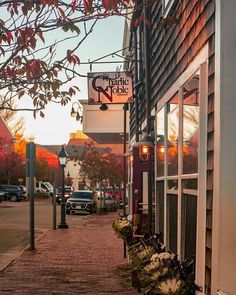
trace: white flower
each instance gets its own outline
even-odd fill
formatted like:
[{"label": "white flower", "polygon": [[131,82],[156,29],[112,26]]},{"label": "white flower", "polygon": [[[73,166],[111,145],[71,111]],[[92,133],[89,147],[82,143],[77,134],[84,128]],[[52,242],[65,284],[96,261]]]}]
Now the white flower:
[{"label": "white flower", "polygon": [[151,275],[151,281],[156,281],[159,277],[161,274],[161,272],[159,271],[155,272]]},{"label": "white flower", "polygon": [[180,290],[182,286],[182,281],[174,278],[173,279],[169,279],[160,283],[159,285],[159,289],[162,295],[163,294],[174,294]]},{"label": "white flower", "polygon": [[162,252],[164,253],[160,253],[158,258],[159,258],[160,261],[165,260],[171,259],[171,261],[174,257],[174,254],[170,254],[169,252]]},{"label": "white flower", "polygon": [[158,260],[156,261],[151,261],[149,264],[144,267],[144,270],[147,272],[149,272],[156,268],[158,268],[160,264]]},{"label": "white flower", "polygon": [[131,222],[133,218],[133,216],[132,215],[128,215],[127,217],[128,221],[130,221]]},{"label": "white flower", "polygon": [[159,253],[156,253],[152,255],[150,259],[152,261],[158,261],[159,259]]},{"label": "white flower", "polygon": [[161,274],[163,276],[168,272],[168,268],[164,267],[166,268],[162,268],[152,274],[151,279],[153,281],[157,280]]}]

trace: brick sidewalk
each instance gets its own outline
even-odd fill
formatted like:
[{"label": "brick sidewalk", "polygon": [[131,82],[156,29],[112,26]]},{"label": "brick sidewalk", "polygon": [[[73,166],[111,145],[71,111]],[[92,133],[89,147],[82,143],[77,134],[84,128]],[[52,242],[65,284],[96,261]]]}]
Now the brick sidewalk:
[{"label": "brick sidewalk", "polygon": [[0,294],[19,294],[23,295],[32,294],[64,294],[107,295],[115,294],[134,295],[139,294],[131,286],[130,275],[126,275],[126,272],[120,270],[119,266],[126,264],[127,260],[123,258],[123,240],[117,239],[111,226],[112,222],[116,217],[118,213],[109,213],[106,215],[93,215],[89,216],[86,225],[66,230],[51,230],[36,243],[36,251],[31,251],[27,250],[15,261],[0,273]]}]

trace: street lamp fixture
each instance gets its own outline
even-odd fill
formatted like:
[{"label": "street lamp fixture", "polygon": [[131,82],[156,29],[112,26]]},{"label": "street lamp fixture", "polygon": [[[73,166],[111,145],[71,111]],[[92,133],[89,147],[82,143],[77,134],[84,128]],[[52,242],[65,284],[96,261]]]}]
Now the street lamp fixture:
[{"label": "street lamp fixture", "polygon": [[63,229],[68,229],[68,226],[66,222],[65,207],[65,185],[64,180],[65,176],[64,169],[66,165],[67,161],[68,155],[64,147],[63,145],[58,155],[58,157],[61,167],[62,173],[61,180],[62,189],[61,198],[61,221],[59,225],[58,224],[58,228]]},{"label": "street lamp fixture", "polygon": [[102,111],[106,111],[108,108],[107,104],[103,103],[100,105],[100,110]]},{"label": "street lamp fixture", "polygon": [[[72,105],[71,112],[71,116],[76,118],[76,121],[80,121],[81,124],[83,122],[82,109],[81,104],[77,102],[74,102]],[[77,105],[77,111],[74,106],[74,105]]]},{"label": "street lamp fixture", "polygon": [[154,145],[154,144],[151,140],[150,136],[148,135],[144,135],[142,139],[134,144],[133,147],[137,147],[139,150],[139,156],[142,161],[148,161],[150,157],[151,151],[151,147],[155,146]]}]

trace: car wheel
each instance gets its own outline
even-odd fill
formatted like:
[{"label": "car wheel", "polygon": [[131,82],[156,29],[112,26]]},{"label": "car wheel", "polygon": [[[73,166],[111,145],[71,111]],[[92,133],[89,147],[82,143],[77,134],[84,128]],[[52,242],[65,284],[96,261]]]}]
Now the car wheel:
[{"label": "car wheel", "polygon": [[66,214],[69,215],[70,215],[70,210],[66,210]]},{"label": "car wheel", "polygon": [[10,198],[11,201],[14,202],[18,199],[17,198],[15,195],[12,195]]}]

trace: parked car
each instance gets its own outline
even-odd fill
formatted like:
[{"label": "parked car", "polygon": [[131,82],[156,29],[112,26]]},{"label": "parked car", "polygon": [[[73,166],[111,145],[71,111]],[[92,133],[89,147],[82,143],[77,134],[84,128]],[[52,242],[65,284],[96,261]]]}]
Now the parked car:
[{"label": "parked car", "polygon": [[5,193],[1,191],[0,192],[0,202],[2,202],[3,201],[5,197]]},{"label": "parked car", "polygon": [[43,181],[36,181],[36,189],[35,191],[36,195],[39,195],[43,197],[48,197],[50,194],[50,192],[48,188],[44,183]]},{"label": "parked car", "polygon": [[50,196],[53,196],[53,185],[52,184],[48,182],[45,182],[43,183],[45,187],[46,187],[50,194]]},{"label": "parked car", "polygon": [[105,208],[109,211],[116,211],[118,209],[118,205],[117,200],[110,195],[105,195]]},{"label": "parked car", "polygon": [[[70,198],[73,192],[73,188],[70,186],[65,186],[64,191],[65,202]],[[61,203],[62,189],[62,188],[60,185],[57,189],[56,187],[56,203],[59,204]]]},{"label": "parked car", "polygon": [[90,214],[94,212],[95,211],[95,207],[94,194],[92,191],[84,190],[78,190],[73,192],[71,198],[68,199],[66,203],[66,212],[67,214],[76,213],[88,213]]},{"label": "parked car", "polygon": [[113,197],[117,202],[118,206],[119,206],[122,201],[122,192],[119,188],[115,188],[109,187],[106,190],[106,196],[109,195]]},{"label": "parked car", "polygon": [[22,196],[25,200],[27,197],[27,191],[25,186],[21,185],[18,186],[20,187],[22,194]]},{"label": "parked car", "polygon": [[0,185],[0,191],[3,192],[5,201],[6,200],[16,201],[20,201],[24,198],[23,197],[22,191],[20,187],[15,185]]}]

